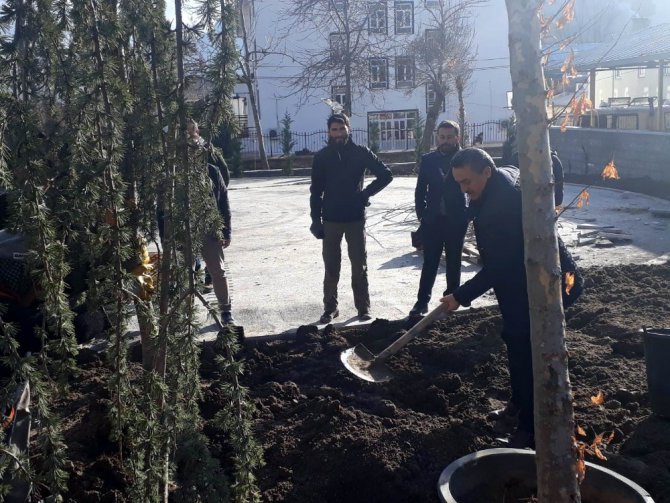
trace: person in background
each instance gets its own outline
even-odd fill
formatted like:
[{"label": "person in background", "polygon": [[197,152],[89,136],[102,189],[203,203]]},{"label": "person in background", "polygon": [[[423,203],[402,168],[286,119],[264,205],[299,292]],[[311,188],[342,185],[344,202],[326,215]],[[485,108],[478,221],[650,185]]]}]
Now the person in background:
[{"label": "person in background", "polygon": [[[341,264],[341,239],[346,238],[352,273],[352,289],[359,320],[372,320],[368,283],[365,227],[366,211],[370,198],[379,192],[391,182],[393,177],[388,167],[382,162],[365,146],[356,145],[351,139],[349,119],[346,115],[335,113],[327,120],[328,134],[328,144],[316,154],[313,161],[310,191],[311,226],[310,230],[315,237],[323,240],[322,252],[325,270],[323,286],[323,297],[324,311],[320,319],[320,323],[329,323],[339,315],[338,302],[338,286]],[[364,177],[367,169],[376,178],[364,188]]]},{"label": "person in background", "polygon": [[460,149],[460,134],[459,125],[452,121],[443,121],[438,125],[436,142],[437,146],[436,150],[422,156],[415,192],[415,209],[417,217],[421,223],[420,229],[423,248],[423,263],[416,302],[409,314],[411,318],[426,314],[439,267],[443,249],[446,256],[446,290],[443,295],[449,294],[460,285],[462,251],[468,224],[465,211],[466,205],[465,197],[453,177],[451,170],[451,160]]}]

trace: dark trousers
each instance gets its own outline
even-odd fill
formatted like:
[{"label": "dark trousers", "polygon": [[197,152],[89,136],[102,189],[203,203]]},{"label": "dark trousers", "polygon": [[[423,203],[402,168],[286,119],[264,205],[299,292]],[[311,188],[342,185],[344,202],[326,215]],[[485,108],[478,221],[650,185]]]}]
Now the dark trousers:
[{"label": "dark trousers", "polygon": [[512,393],[510,401],[519,408],[519,429],[530,433],[534,433],[534,414],[533,375],[528,296],[525,284],[525,275],[522,275],[521,282],[508,284],[506,288],[494,288],[503,320],[504,327],[502,333],[502,338],[506,344]]},{"label": "dark trousers", "polygon": [[368,313],[370,309],[370,300],[368,286],[365,226],[365,220],[341,223],[324,221],[323,258],[325,267],[324,284],[324,310],[332,312],[338,307],[338,287],[341,265],[341,243],[343,235],[347,243],[348,255],[351,263],[352,277],[352,287],[355,306],[359,313]]},{"label": "dark trousers", "polygon": [[424,219],[421,224],[424,259],[417,298],[418,301],[428,303],[431,297],[432,291],[436,278],[443,250],[446,257],[446,294],[452,293],[460,284],[461,270],[461,259],[465,236],[467,229],[467,222],[463,221],[457,223],[451,222],[445,217],[438,216],[430,219]]},{"label": "dark trousers", "polygon": [[533,386],[532,355],[530,338],[529,334],[521,334],[517,333],[513,334],[503,332],[503,340],[506,342],[512,393],[511,400],[519,409],[519,421],[518,426],[520,430],[532,433],[534,432],[534,409]]}]

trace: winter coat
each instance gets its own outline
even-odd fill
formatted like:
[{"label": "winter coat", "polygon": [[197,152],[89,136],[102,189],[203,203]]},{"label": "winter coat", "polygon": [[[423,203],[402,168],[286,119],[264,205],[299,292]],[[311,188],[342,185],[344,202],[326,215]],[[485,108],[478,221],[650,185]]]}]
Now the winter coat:
[{"label": "winter coat", "polygon": [[[388,167],[382,162],[366,147],[355,144],[350,140],[342,146],[330,145],[326,146],[316,154],[313,161],[310,191],[310,204],[312,221],[347,222],[359,221],[365,219],[365,210],[369,198],[379,192],[391,182],[393,177]],[[370,171],[376,178],[367,187],[363,188],[365,170]]]},{"label": "winter coat", "polygon": [[[454,293],[456,300],[467,307],[473,300],[492,288],[497,298],[506,328],[510,330],[528,330],[529,319],[525,264],[524,239],[522,221],[522,204],[518,169],[513,167],[497,167],[492,173],[480,198],[476,201],[471,201],[468,213],[473,220],[474,229],[482,265],[482,269],[470,280],[461,285]],[[562,288],[564,307],[571,305],[581,293],[583,282],[581,275],[567,249],[559,238],[559,250],[562,272],[573,272],[575,276],[575,285],[568,296],[564,284]]]},{"label": "winter coat", "polygon": [[419,221],[430,220],[440,215],[447,215],[447,222],[452,222],[461,227],[466,221],[465,209],[466,205],[465,195],[461,191],[458,183],[454,180],[451,168],[451,159],[455,153],[445,155],[437,151],[422,155],[415,191],[415,210]]}]

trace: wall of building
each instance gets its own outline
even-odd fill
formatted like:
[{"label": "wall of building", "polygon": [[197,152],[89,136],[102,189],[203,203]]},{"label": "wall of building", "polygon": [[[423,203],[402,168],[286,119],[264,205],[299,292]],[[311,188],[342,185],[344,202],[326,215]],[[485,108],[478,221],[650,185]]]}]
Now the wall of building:
[{"label": "wall of building", "polygon": [[[609,97],[645,97],[658,96],[658,69],[644,69],[642,74],[636,67],[632,69],[611,70],[599,71],[596,75],[596,95],[597,99],[595,105],[599,107],[601,102],[606,102]],[[664,89],[662,94],[664,99],[670,99],[670,67],[664,69]]]},{"label": "wall of building", "polygon": [[[258,50],[267,47],[276,53],[265,56],[258,64],[257,72],[262,128],[266,133],[271,129],[280,129],[279,122],[287,111],[294,118],[293,130],[301,132],[307,132],[325,129],[325,122],[330,110],[320,99],[331,97],[331,89],[316,89],[311,97],[304,102],[294,94],[289,84],[291,77],[300,72],[298,64],[288,56],[280,56],[280,51],[295,56],[303,49],[318,44],[329,44],[328,32],[316,37],[312,34],[293,30],[284,36],[286,25],[286,2],[275,0],[255,0],[256,16],[255,36]],[[491,0],[474,10],[472,17],[476,32],[475,41],[478,51],[476,59],[473,63],[474,71],[466,96],[466,120],[477,123],[490,120],[507,118],[512,114],[506,108],[506,93],[511,90],[507,41],[507,20],[504,0]],[[353,96],[353,108],[352,127],[367,129],[368,112],[416,110],[421,117],[426,116],[426,98],[424,86],[419,86],[411,92],[395,88],[393,60],[396,55],[402,55],[403,40],[399,47],[388,50],[390,89],[370,91],[364,96]],[[415,35],[423,32],[425,17],[424,0],[415,0]],[[456,96],[451,94],[447,101],[444,112],[439,119],[455,118],[458,108]],[[393,2],[388,1],[389,27],[393,29]],[[404,35],[404,39],[407,43],[410,37]]]},{"label": "wall of building", "polygon": [[582,174],[599,174],[607,163],[613,158],[621,178],[649,177],[657,181],[670,182],[670,134],[654,132],[621,130],[607,130],[569,127],[564,133],[557,127],[551,127],[550,132],[551,147],[557,151],[567,173]]}]

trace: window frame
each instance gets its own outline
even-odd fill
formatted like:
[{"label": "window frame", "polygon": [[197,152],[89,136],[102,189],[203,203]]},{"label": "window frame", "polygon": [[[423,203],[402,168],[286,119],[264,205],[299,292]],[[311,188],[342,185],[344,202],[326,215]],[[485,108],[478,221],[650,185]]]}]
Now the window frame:
[{"label": "window frame", "polygon": [[[347,96],[346,89],[346,85],[331,85],[331,99],[344,107],[345,105],[345,101]],[[339,95],[342,97],[342,101],[338,100]],[[336,91],[341,90],[341,93]]]},{"label": "window frame", "polygon": [[[394,4],[394,34],[414,34],[414,27],[415,23],[414,12],[414,1],[396,1]],[[409,10],[410,16],[409,27],[398,28],[399,23],[398,22],[399,18],[398,16],[399,12],[405,12]],[[405,9],[408,7],[409,9]]]},{"label": "window frame", "polygon": [[645,78],[646,76],[646,67],[638,67],[637,76],[639,78]]},{"label": "window frame", "polygon": [[[373,57],[375,58],[368,58],[370,76],[369,74],[369,86],[371,90],[383,90],[389,88],[389,63],[387,57]],[[379,68],[382,68],[384,72],[385,81],[373,81],[373,67],[379,61]]]},{"label": "window frame", "polygon": [[[385,2],[376,1],[378,2],[368,2],[368,33],[382,34],[384,35],[388,34],[388,11],[387,6]],[[373,13],[378,14],[383,11],[383,27],[377,26],[372,27]],[[374,19],[379,20],[381,17],[374,17]]]},{"label": "window frame", "polygon": [[[415,87],[415,62],[413,56],[403,55],[395,56],[395,80],[396,88],[411,88]],[[409,68],[409,72],[410,80],[399,80],[399,68],[402,66]]]}]

